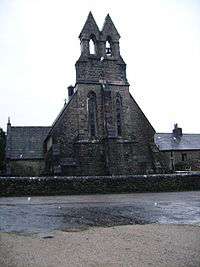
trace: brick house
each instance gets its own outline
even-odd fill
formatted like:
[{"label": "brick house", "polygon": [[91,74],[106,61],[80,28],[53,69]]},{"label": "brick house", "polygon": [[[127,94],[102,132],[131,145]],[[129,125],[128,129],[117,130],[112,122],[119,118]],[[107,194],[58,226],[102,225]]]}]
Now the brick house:
[{"label": "brick house", "polygon": [[[7,164],[9,172],[24,175],[26,174],[26,165],[29,162],[33,169],[33,173],[38,175],[42,173],[53,175],[110,175],[146,173],[156,171],[156,162],[152,148],[154,145],[154,137],[155,131],[129,91],[129,84],[126,75],[126,65],[120,54],[120,49],[119,42],[120,36],[109,15],[106,18],[102,30],[99,29],[91,13],[89,13],[87,20],[79,36],[81,47],[81,54],[75,65],[76,69],[76,85],[68,87],[68,103],[66,103],[51,127],[29,127],[13,127],[8,124],[7,139]],[[32,139],[34,146],[34,160],[38,163],[37,171],[32,161],[28,147]],[[13,155],[15,150],[18,150],[17,154],[18,166],[21,161],[21,171],[15,167]],[[22,135],[24,142],[16,144],[17,138]],[[24,155],[21,159],[18,155]],[[25,165],[25,154],[27,156]],[[34,141],[35,137],[38,141]]]}]

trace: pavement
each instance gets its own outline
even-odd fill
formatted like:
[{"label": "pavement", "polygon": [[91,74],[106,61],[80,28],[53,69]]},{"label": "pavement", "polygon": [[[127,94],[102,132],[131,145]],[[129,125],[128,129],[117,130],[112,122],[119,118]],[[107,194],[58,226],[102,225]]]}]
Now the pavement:
[{"label": "pavement", "polygon": [[16,197],[0,198],[0,232],[24,234],[47,234],[52,231],[56,230],[67,231],[76,231],[88,229],[95,226],[102,227],[108,227],[122,225],[167,224],[200,225],[200,191],[194,192],[181,192],[159,193],[114,194],[96,195],[86,195],[34,197]]},{"label": "pavement", "polygon": [[78,266],[105,267],[116,266],[147,267],[151,266],[156,267],[195,267],[200,266],[200,192],[175,192],[171,193],[118,194],[69,196],[25,197],[0,198],[0,267],[69,267]]},{"label": "pavement", "polygon": [[136,267],[200,267],[200,227],[188,225],[169,225],[149,224],[147,225],[132,225],[109,227],[92,227],[87,230],[71,231],[52,231],[51,235],[45,236],[38,234],[30,234],[26,235],[10,233],[0,233],[0,267],[84,267],[121,267],[125,266]]}]

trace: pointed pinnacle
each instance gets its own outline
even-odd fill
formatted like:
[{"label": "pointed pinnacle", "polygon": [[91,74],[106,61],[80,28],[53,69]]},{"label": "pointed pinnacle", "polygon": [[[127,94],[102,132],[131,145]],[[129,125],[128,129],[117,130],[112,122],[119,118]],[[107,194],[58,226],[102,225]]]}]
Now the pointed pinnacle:
[{"label": "pointed pinnacle", "polygon": [[83,33],[87,35],[88,34],[92,34],[92,30],[94,34],[95,33],[99,33],[99,29],[93,16],[92,12],[90,11],[87,18],[85,23],[79,36],[79,39]]}]

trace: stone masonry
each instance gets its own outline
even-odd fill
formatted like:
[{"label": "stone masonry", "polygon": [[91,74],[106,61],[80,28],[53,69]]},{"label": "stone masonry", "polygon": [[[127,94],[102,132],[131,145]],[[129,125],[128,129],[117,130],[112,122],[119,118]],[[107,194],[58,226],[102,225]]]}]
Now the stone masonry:
[{"label": "stone masonry", "polygon": [[[69,87],[69,100],[54,123],[45,141],[45,152],[46,172],[50,174],[67,175],[112,175],[155,172],[155,164],[152,149],[154,135],[155,131],[129,92],[129,85],[126,75],[126,65],[120,54],[119,40],[120,36],[109,15],[107,15],[102,30],[100,31],[91,13],[89,13],[87,20],[79,36],[81,44],[81,54],[76,64],[76,83],[74,87]],[[94,48],[93,54],[90,49],[92,41]]]}]

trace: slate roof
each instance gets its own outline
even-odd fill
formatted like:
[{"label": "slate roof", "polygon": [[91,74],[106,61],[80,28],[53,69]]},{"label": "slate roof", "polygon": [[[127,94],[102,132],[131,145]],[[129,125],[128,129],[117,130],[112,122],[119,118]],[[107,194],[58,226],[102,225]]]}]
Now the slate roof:
[{"label": "slate roof", "polygon": [[51,127],[30,126],[28,127],[11,127],[9,138],[7,137],[8,144],[7,145],[7,157],[9,156],[10,159],[42,159],[43,157],[43,144],[44,140],[48,133],[51,128]]},{"label": "slate roof", "polygon": [[156,133],[154,136],[154,141],[160,151],[180,150],[200,150],[200,134],[184,134],[181,136],[177,138],[175,137],[173,133]]}]

